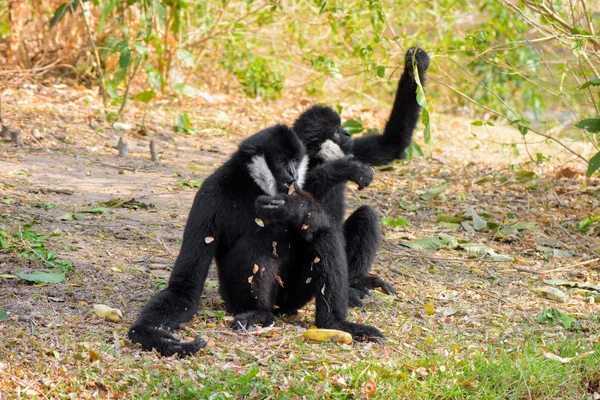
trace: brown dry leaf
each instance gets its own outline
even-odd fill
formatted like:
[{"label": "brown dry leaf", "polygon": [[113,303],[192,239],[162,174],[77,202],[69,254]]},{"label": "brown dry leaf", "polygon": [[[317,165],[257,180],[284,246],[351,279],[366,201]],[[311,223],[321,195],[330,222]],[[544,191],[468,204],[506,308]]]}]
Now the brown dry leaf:
[{"label": "brown dry leaf", "polygon": [[248,279],[248,283],[252,284],[252,283],[254,276],[252,275],[253,276],[249,276]]},{"label": "brown dry leaf", "polygon": [[303,224],[301,228],[303,229],[301,230],[306,230],[310,227],[308,225],[304,224]]},{"label": "brown dry leaf", "polygon": [[258,272],[259,268],[260,267],[256,264],[254,264],[253,268],[252,272],[253,270],[253,274],[256,274]]},{"label": "brown dry leaf", "polygon": [[293,184],[291,185],[290,186],[288,191],[288,195],[292,195],[295,191],[296,190]]},{"label": "brown dry leaf", "polygon": [[371,381],[367,381],[362,385],[361,392],[365,395],[371,395],[375,393],[376,391],[377,386],[375,382]]},{"label": "brown dry leaf", "polygon": [[205,243],[208,244],[212,243],[214,241],[214,237],[208,236],[204,238]]},{"label": "brown dry leaf", "polygon": [[275,241],[272,242],[273,250],[273,255],[276,257],[278,257],[277,248],[277,242]]},{"label": "brown dry leaf", "polygon": [[313,261],[314,264],[316,264],[320,262],[320,258],[317,256],[316,256]]},{"label": "brown dry leaf", "polygon": [[89,360],[93,362],[93,361],[100,360],[101,358],[99,354],[95,351],[90,349],[88,352],[89,358]]},{"label": "brown dry leaf", "polygon": [[284,287],[284,284],[280,276],[276,275],[275,274],[275,279],[282,288]]}]

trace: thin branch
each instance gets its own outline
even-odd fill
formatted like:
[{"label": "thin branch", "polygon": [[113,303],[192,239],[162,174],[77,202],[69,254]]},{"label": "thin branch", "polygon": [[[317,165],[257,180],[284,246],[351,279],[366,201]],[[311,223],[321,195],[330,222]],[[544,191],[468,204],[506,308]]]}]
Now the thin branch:
[{"label": "thin branch", "polygon": [[[101,93],[104,103],[107,99],[106,96],[107,94],[104,82],[104,76],[102,68],[98,51],[89,25],[87,19],[85,15],[85,11],[84,6],[82,0],[78,0],[81,9],[81,13],[87,32],[96,60],[97,66],[100,82]],[[70,5],[72,12],[74,11],[71,3]]]}]

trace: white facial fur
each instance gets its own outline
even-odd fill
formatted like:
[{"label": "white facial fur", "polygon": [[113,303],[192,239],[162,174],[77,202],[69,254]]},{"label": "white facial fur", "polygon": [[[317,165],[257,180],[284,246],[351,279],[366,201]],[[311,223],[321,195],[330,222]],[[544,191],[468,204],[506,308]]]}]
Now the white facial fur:
[{"label": "white facial fur", "polygon": [[[277,186],[275,178],[266,161],[264,156],[255,155],[248,165],[248,168],[250,175],[257,185],[267,194],[273,196],[277,195]],[[297,172],[297,178],[296,185],[301,189],[304,183],[309,163],[309,159],[308,156],[304,156],[302,160],[294,168]]]},{"label": "white facial fur", "polygon": [[250,175],[257,185],[267,194],[273,196],[277,195],[277,188],[276,181],[264,157],[264,156],[257,155],[252,158],[251,163],[248,164],[248,168]]},{"label": "white facial fur", "polygon": [[307,155],[303,157],[298,166],[297,171],[298,175],[296,183],[301,190],[304,184],[309,163],[309,159],[308,155]]},{"label": "white facial fur", "polygon": [[326,140],[321,146],[320,150],[318,154],[321,159],[326,162],[333,161],[337,159],[343,158],[345,155],[341,148],[335,143],[331,140]]}]

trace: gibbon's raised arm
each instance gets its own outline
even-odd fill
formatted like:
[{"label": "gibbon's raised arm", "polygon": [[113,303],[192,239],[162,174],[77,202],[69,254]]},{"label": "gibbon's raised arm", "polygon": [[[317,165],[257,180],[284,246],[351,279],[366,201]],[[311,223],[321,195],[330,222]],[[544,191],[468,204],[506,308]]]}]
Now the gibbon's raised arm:
[{"label": "gibbon's raised arm", "polygon": [[415,60],[417,64],[420,79],[423,86],[425,85],[425,77],[429,64],[429,56],[424,50],[417,48],[410,48],[405,57],[405,67],[399,82],[395,98],[394,104],[382,135],[371,135],[358,138],[353,141],[352,152],[357,159],[371,165],[384,165],[396,159],[405,158],[405,151],[411,144],[413,133],[419,120],[421,109],[417,102],[416,95],[417,84],[414,80],[412,58],[416,49]]}]

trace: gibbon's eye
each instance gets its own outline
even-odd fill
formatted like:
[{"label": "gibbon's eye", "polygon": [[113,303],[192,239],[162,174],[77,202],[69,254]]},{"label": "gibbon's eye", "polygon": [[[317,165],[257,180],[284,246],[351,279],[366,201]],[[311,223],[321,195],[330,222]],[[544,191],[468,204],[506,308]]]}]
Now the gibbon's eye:
[{"label": "gibbon's eye", "polygon": [[283,164],[283,159],[280,157],[279,157],[276,162],[278,163],[276,164]]}]

